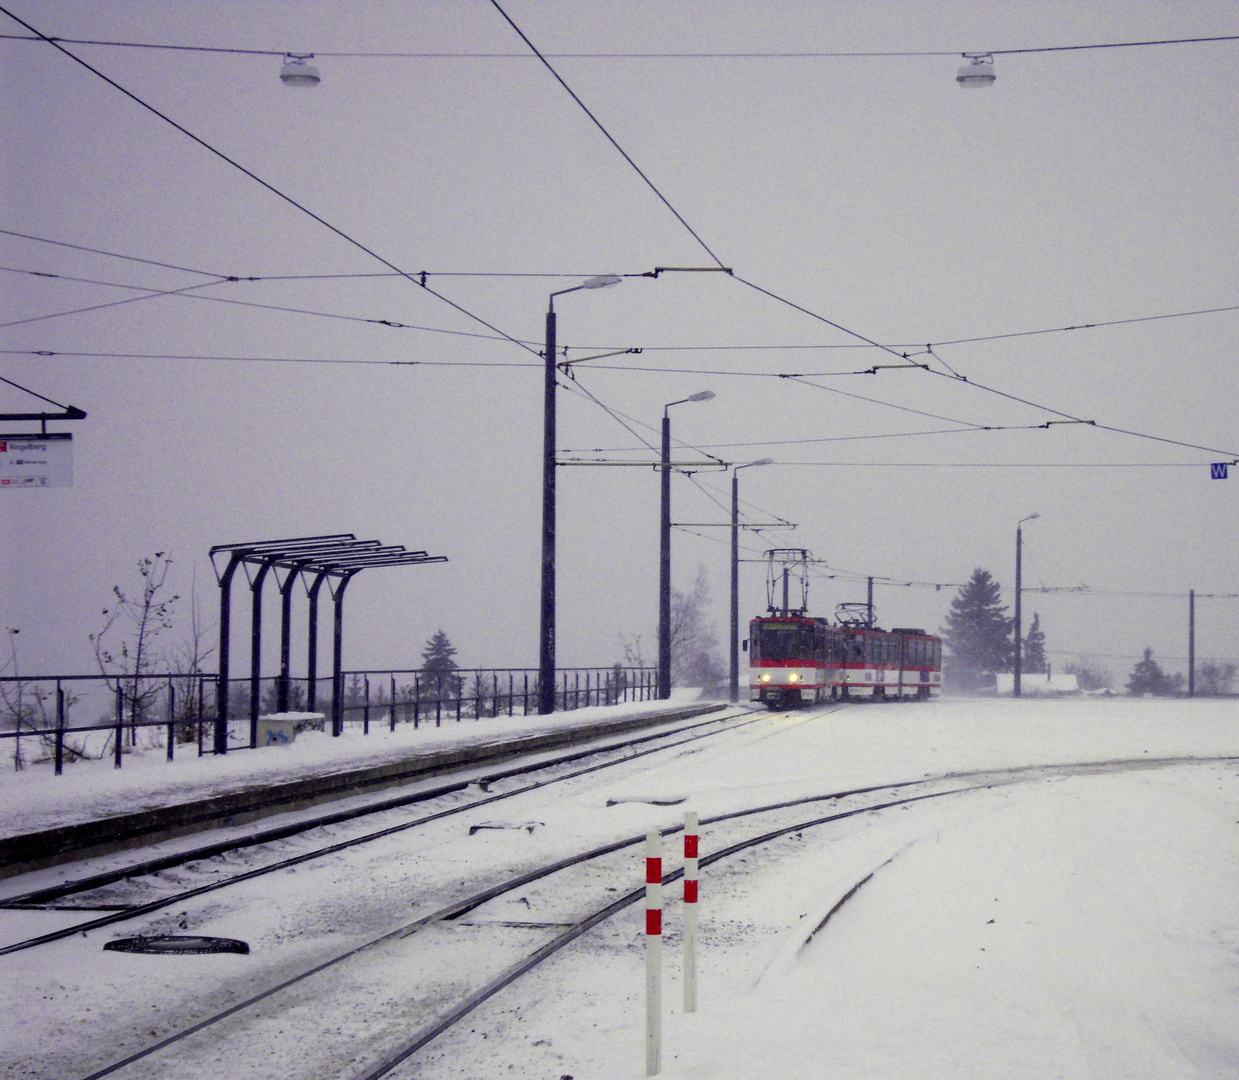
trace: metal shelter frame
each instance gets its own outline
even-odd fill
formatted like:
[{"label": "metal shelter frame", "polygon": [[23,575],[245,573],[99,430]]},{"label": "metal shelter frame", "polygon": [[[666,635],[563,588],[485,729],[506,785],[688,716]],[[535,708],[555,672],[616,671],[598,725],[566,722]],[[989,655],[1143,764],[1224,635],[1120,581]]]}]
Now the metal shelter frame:
[{"label": "metal shelter frame", "polygon": [[[238,567],[245,567],[251,595],[250,702],[250,747],[256,747],[260,706],[262,591],[267,574],[274,571],[281,597],[280,673],[277,688],[277,710],[286,712],[289,704],[292,594],[295,581],[313,578],[306,589],[309,602],[308,625],[308,707],[312,712],[316,707],[318,600],[322,584],[326,581],[334,601],[332,701],[332,735],[342,733],[343,682],[342,664],[343,597],[349,581],[366,568],[447,562],[447,556],[432,556],[424,551],[408,551],[402,545],[384,546],[377,540],[360,541],[350,533],[212,546],[209,555],[220,586],[220,636],[216,720],[213,749],[216,754],[226,753],[229,715],[228,691],[230,670],[231,586]],[[228,561],[221,572],[216,563],[217,555],[227,555]]]}]

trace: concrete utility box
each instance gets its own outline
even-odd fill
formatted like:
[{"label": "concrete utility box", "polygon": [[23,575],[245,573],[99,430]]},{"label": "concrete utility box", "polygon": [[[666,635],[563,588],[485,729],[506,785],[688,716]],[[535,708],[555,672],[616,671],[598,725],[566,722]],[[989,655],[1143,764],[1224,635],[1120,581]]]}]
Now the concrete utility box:
[{"label": "concrete utility box", "polygon": [[257,743],[258,747],[292,744],[298,731],[307,730],[324,730],[325,716],[319,713],[290,712],[265,715],[258,718]]}]

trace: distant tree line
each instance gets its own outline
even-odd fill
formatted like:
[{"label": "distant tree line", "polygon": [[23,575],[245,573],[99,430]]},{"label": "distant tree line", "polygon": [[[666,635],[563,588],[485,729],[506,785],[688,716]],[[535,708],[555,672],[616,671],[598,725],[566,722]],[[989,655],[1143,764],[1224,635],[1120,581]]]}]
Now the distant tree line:
[{"label": "distant tree line", "polygon": [[[1008,616],[1008,607],[1002,603],[1001,586],[986,569],[977,568],[955,596],[940,632],[945,644],[944,672],[950,690],[969,694],[994,690],[997,673],[1014,671],[1014,619]],[[1154,659],[1152,649],[1147,647],[1128,678],[1126,692],[1133,695],[1175,696],[1186,692],[1186,678],[1180,673],[1166,673]],[[1194,692],[1202,697],[1232,694],[1239,668],[1235,663],[1207,660],[1198,669]],[[1028,674],[1049,674],[1045,635],[1036,611],[1022,643],[1022,672]],[[1065,663],[1063,673],[1075,675],[1081,690],[1094,691],[1110,688],[1113,682],[1110,672],[1089,662]]]}]

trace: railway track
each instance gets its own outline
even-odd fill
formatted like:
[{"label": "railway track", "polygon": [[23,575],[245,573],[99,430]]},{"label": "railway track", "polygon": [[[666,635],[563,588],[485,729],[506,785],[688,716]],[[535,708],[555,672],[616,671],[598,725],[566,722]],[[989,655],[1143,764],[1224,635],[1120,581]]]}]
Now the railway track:
[{"label": "railway track", "polygon": [[[408,1005],[387,1018],[378,1017],[365,1039],[371,1058],[357,1068],[348,1053],[334,1061],[326,1075],[354,1076],[361,1080],[379,1080],[471,1014],[476,1008],[595,927],[641,898],[643,885],[619,894],[602,883],[634,879],[643,834],[621,838],[498,881],[290,977],[89,1074],[84,1080],[100,1080],[145,1060],[173,1054],[167,1075],[183,1074],[204,1051],[189,1049],[195,1040],[214,1047],[223,1042],[242,1053],[257,1052],[291,1006],[281,1002],[308,994],[317,1002],[319,994],[307,988],[311,980],[331,977],[355,987],[376,980],[390,995],[393,970],[428,972],[424,979],[400,978],[400,993]],[[801,831],[863,815],[1007,785],[1082,774],[1181,765],[1202,759],[1143,759],[1103,761],[942,776],[827,793],[753,807],[702,819],[702,828],[710,827],[712,850],[701,857],[702,868]],[[460,964],[461,950],[474,958],[463,966],[487,973],[470,984],[441,976]],[[864,878],[844,893],[835,911],[864,884]],[[320,1049],[314,1062],[333,1058],[333,1051]],[[664,875],[664,884],[678,879],[680,870]],[[229,1033],[210,1035],[223,1026]]]},{"label": "railway track", "polygon": [[[729,731],[753,723],[757,710],[747,709],[676,728],[673,732],[650,733],[517,765],[500,768],[337,811],[108,870],[0,900],[0,910],[49,911],[102,911],[108,913],[0,947],[0,957],[150,914],[229,887],[319,859],[554,784],[678,748],[716,733],[721,724]],[[358,824],[410,808],[446,801],[450,803],[423,814],[289,854],[288,841],[337,826]],[[550,774],[501,791],[491,791],[503,782],[533,774]],[[247,866],[237,867],[229,857],[245,851]],[[185,887],[181,884],[187,876],[201,883]],[[170,879],[167,872],[184,869],[186,873]],[[580,762],[600,757],[605,759],[581,766]]]}]

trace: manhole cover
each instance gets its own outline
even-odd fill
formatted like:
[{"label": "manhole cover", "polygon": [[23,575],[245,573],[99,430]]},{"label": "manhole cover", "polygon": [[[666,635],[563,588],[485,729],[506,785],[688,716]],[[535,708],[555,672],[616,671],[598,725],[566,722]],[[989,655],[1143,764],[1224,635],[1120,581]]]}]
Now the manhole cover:
[{"label": "manhole cover", "polygon": [[199,936],[182,936],[165,935],[145,937],[141,936],[107,941],[102,948],[106,951],[153,954],[186,953],[200,954],[211,953],[230,953],[249,954],[249,947],[246,942],[234,939]]}]

